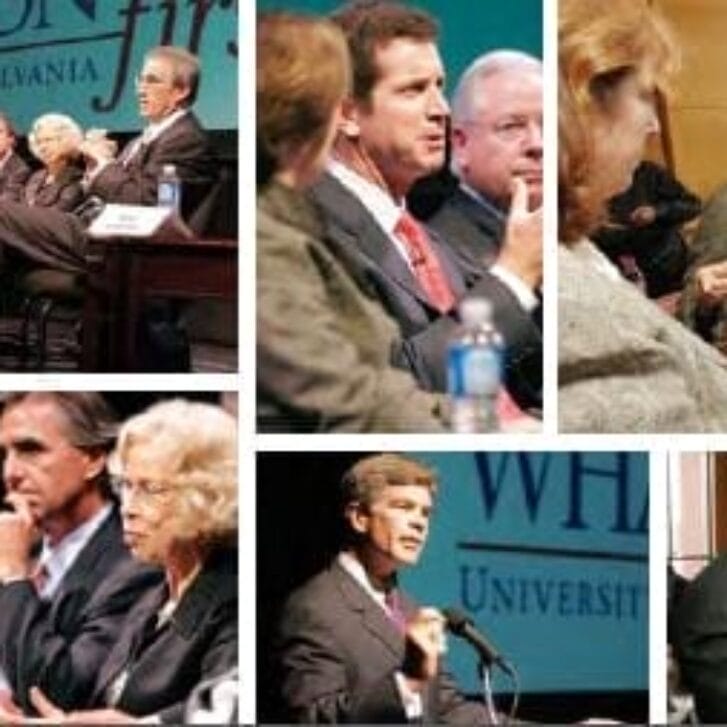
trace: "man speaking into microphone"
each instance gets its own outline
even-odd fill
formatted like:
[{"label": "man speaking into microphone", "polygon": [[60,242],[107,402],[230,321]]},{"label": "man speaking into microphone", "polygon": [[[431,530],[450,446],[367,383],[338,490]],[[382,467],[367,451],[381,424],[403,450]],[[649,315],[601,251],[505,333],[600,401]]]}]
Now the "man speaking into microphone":
[{"label": "man speaking into microphone", "polygon": [[418,607],[397,585],[397,569],[416,564],[426,542],[437,485],[435,473],[414,460],[391,453],[362,458],[343,477],[340,489],[340,510],[345,532],[343,546],[331,563],[289,597],[280,621],[276,644],[277,675],[285,721],[312,723],[403,723],[407,722],[481,724],[491,721],[483,704],[464,698],[442,666],[445,643],[445,618],[437,609]]}]

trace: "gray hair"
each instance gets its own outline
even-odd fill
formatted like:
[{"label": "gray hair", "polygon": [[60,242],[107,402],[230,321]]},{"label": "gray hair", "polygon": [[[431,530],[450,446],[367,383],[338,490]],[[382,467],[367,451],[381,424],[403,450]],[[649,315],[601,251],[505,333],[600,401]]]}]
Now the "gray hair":
[{"label": "gray hair", "polygon": [[505,49],[500,49],[483,54],[473,61],[461,76],[452,98],[451,107],[451,114],[453,123],[471,119],[475,99],[480,102],[483,97],[482,93],[475,92],[481,82],[487,78],[505,72],[517,71],[542,73],[542,62],[536,57],[521,51]]},{"label": "gray hair", "polygon": [[34,120],[28,135],[28,144],[31,151],[36,158],[40,158],[37,142],[37,137],[42,127],[51,127],[54,131],[62,133],[64,138],[69,142],[69,147],[75,148],[83,141],[83,132],[79,125],[70,117],[66,115],[58,113],[46,113]]}]

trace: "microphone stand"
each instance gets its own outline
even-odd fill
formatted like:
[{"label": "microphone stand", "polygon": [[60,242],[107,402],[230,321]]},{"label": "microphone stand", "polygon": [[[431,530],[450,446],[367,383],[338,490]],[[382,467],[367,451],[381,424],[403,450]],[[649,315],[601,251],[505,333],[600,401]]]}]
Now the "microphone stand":
[{"label": "microphone stand", "polygon": [[492,724],[499,724],[498,716],[496,711],[492,692],[491,669],[491,663],[481,658],[478,664],[478,672],[482,687],[482,692],[489,719]]},{"label": "microphone stand", "polygon": [[[482,692],[489,719],[492,724],[500,724],[499,716],[495,707],[492,689],[492,670],[493,662],[484,658],[481,655],[478,665],[478,673],[482,687]],[[519,680],[517,672],[511,663],[502,659],[495,662],[511,679],[513,683],[513,697],[509,712],[506,716],[505,723],[506,724],[512,721],[515,715],[519,701],[520,691]]]}]

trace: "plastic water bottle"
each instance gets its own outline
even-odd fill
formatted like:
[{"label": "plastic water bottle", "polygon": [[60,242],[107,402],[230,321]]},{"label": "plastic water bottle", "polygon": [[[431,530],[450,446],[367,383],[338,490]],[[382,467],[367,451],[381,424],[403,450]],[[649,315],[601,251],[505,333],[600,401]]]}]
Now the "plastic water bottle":
[{"label": "plastic water bottle", "polygon": [[158,182],[158,189],[157,206],[170,208],[179,213],[181,205],[181,181],[177,174],[176,166],[173,164],[164,164]]},{"label": "plastic water bottle", "polygon": [[470,298],[462,301],[459,308],[461,324],[449,345],[447,355],[447,369],[448,391],[451,408],[451,427],[454,432],[463,433],[493,432],[499,429],[496,410],[496,401],[501,383],[504,347],[502,336],[494,325],[492,306],[489,300],[482,298]]}]

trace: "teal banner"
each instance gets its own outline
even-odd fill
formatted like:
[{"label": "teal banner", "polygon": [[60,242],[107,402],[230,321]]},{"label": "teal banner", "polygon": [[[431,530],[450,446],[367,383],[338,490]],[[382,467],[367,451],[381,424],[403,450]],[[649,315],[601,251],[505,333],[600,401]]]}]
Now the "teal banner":
[{"label": "teal banner", "polygon": [[[521,50],[542,58],[543,38],[541,0],[509,0],[503,3],[492,0],[420,0],[408,4],[426,10],[437,19],[440,25],[440,48],[446,68],[448,92],[452,91],[458,77],[478,55],[497,48],[507,48]],[[283,9],[322,14],[330,12],[343,4],[341,0],[258,0],[258,11]]]},{"label": "teal banner", "polygon": [[196,110],[207,129],[237,129],[238,50],[237,45],[238,0],[0,0],[0,110],[7,112],[23,133],[38,115],[52,111],[70,114],[85,128],[98,127],[116,131],[134,131],[142,125],[136,107],[134,80],[146,51],[153,46],[164,44],[183,46],[199,56],[202,69],[202,80]]},{"label": "teal banner", "polygon": [[[411,453],[436,468],[440,482],[429,541],[418,565],[402,572],[402,581],[422,605],[454,606],[466,612],[519,670],[523,692],[648,690],[648,456],[643,453],[593,452],[556,453],[540,452],[481,453]],[[451,635],[446,662],[469,692],[478,692],[477,657],[469,646]],[[513,685],[504,679],[496,685],[507,692]]]}]

